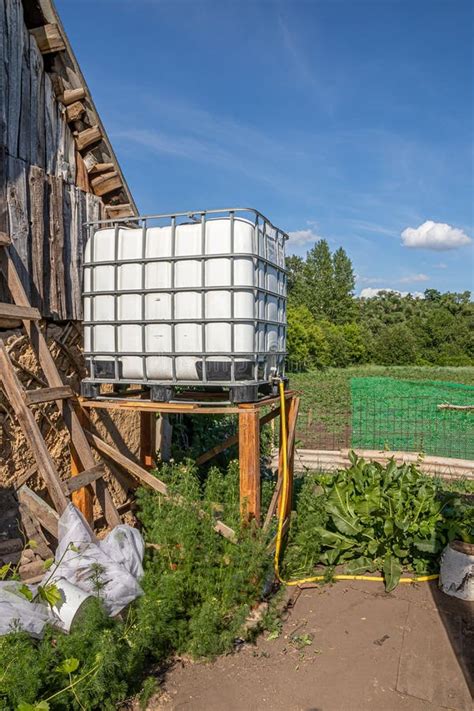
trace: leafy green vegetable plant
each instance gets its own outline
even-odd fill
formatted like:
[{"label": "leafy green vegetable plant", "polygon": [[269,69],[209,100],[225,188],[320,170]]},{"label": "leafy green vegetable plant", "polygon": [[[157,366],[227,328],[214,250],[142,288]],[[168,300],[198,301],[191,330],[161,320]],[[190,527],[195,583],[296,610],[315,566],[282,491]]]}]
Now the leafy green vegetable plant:
[{"label": "leafy green vegetable plant", "polygon": [[293,554],[302,563],[301,548],[311,564],[318,562],[328,566],[343,565],[347,573],[356,575],[379,570],[383,571],[387,591],[394,590],[404,569],[419,574],[429,574],[437,571],[439,555],[447,543],[455,538],[472,541],[474,522],[473,507],[464,504],[459,496],[450,492],[441,492],[433,480],[425,476],[413,464],[398,466],[393,460],[385,467],[378,463],[369,463],[351,453],[351,467],[332,476],[326,475],[308,480],[301,493],[295,529],[291,536],[287,554],[289,562]]}]

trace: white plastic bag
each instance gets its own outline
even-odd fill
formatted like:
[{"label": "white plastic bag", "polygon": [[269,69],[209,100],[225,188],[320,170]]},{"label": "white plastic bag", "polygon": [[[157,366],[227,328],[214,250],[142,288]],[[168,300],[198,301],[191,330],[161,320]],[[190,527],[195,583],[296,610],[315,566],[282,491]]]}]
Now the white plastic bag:
[{"label": "white plastic bag", "polygon": [[[98,540],[81,513],[73,504],[69,503],[58,523],[58,545],[53,566],[46,572],[40,584],[44,586],[57,582],[63,599],[52,608],[43,603],[30,603],[18,590],[22,584],[12,581],[0,582],[0,634],[6,634],[15,629],[21,628],[34,636],[40,636],[46,623],[52,623],[68,631],[73,618],[69,602],[61,588],[61,579],[68,582],[67,589],[71,590],[71,599],[85,597],[81,595],[73,595],[74,586],[80,591],[100,597],[108,614],[115,615],[143,592],[139,584],[143,571],[142,563],[144,552],[144,544],[141,534],[135,529],[126,525],[117,526],[102,540]],[[28,586],[34,596],[38,586]]]},{"label": "white plastic bag", "polygon": [[71,502],[60,518],[58,530],[59,543],[55,556],[56,563],[44,577],[43,584],[47,579],[64,578],[85,592],[96,594],[103,600],[105,608],[110,615],[115,615],[143,592],[137,582],[143,575],[142,563],[144,552],[144,543],[139,531],[127,525],[117,525],[102,541],[97,539],[80,511]]},{"label": "white plastic bag", "polygon": [[[38,604],[28,601],[26,597],[19,592],[22,583],[17,581],[2,581],[0,584],[0,635],[4,635],[16,630],[20,629],[28,632],[31,636],[40,638],[46,623],[52,621],[52,615],[49,609],[46,605],[38,603]],[[30,589],[33,591],[33,585]]]}]

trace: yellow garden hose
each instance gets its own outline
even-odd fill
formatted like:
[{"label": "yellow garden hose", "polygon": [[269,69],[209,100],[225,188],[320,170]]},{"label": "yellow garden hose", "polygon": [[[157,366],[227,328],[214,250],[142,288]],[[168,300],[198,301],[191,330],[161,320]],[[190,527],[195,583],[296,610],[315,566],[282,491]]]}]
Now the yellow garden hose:
[{"label": "yellow garden hose", "polygon": [[[278,522],[275,551],[274,560],[274,568],[276,577],[282,584],[290,586],[299,586],[306,583],[320,582],[325,580],[325,576],[321,575],[295,580],[288,581],[283,579],[280,574],[280,557],[283,533],[284,520],[289,494],[288,455],[287,446],[288,442],[287,435],[285,394],[283,381],[280,381],[279,386],[280,402],[281,436],[282,440],[281,445],[283,477],[281,499],[278,509]],[[332,580],[358,580],[378,582],[384,582],[383,576],[358,575],[347,575],[343,574],[333,576]],[[437,579],[439,577],[437,574],[414,577],[401,577],[399,583],[412,583],[425,582]]]}]

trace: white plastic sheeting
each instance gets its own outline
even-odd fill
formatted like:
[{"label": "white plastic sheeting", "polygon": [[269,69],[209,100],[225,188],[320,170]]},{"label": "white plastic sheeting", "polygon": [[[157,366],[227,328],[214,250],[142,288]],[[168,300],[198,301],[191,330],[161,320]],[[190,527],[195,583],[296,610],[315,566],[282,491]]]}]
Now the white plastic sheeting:
[{"label": "white plastic sheeting", "polygon": [[[144,543],[139,531],[127,525],[116,526],[103,540],[98,540],[78,509],[71,502],[59,519],[58,536],[58,545],[53,566],[45,573],[40,585],[57,582],[61,592],[61,580],[68,580],[68,590],[74,585],[79,592],[100,596],[108,613],[114,616],[142,593],[139,581],[143,575]],[[19,591],[21,583],[13,581],[0,582],[0,634],[6,634],[15,629],[21,628],[34,636],[40,636],[45,625],[50,623],[68,630],[72,612],[68,607],[68,600],[63,597],[60,603],[52,608],[43,603],[30,603]],[[38,586],[28,586],[34,595]],[[84,598],[83,594],[76,597]]]},{"label": "white plastic sheeting", "polygon": [[[458,550],[451,543],[444,550],[441,560],[439,586],[446,594],[470,601],[474,601],[474,555]],[[468,543],[466,548],[471,548]]]}]

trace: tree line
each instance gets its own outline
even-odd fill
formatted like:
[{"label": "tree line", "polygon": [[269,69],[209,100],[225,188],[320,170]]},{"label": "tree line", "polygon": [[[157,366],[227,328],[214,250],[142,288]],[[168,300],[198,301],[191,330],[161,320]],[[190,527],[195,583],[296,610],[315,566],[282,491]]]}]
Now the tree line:
[{"label": "tree line", "polygon": [[288,356],[290,363],[297,363],[309,368],[330,366],[343,367],[358,364],[467,366],[474,365],[474,305],[469,291],[441,293],[434,289],[426,289],[423,299],[384,290],[374,297],[362,298],[354,296],[355,280],[352,262],[342,247],[332,253],[326,240],[317,241],[304,258],[292,255],[287,258],[288,278]]}]

